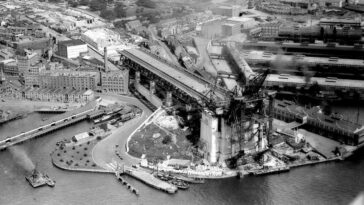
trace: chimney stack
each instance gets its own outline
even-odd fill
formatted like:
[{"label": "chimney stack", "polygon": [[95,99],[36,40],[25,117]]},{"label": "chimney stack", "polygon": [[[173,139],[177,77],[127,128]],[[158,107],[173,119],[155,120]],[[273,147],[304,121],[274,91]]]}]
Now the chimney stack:
[{"label": "chimney stack", "polygon": [[106,73],[108,71],[107,64],[107,47],[104,47],[104,69]]}]

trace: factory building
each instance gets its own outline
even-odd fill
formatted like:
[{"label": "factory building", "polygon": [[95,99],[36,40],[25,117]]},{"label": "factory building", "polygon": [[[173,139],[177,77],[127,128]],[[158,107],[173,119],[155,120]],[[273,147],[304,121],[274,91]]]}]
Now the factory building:
[{"label": "factory building", "polygon": [[128,94],[129,92],[128,87],[129,75],[129,71],[125,69],[126,70],[120,71],[113,71],[102,73],[101,74],[102,78],[101,76],[102,87],[103,91],[108,92],[120,94]]},{"label": "factory building", "polygon": [[28,50],[24,50],[24,52],[21,52],[18,56],[17,54],[17,59],[18,69],[19,73],[23,74],[25,71],[29,70],[30,66],[35,64],[39,61],[40,57],[39,56],[36,52],[32,52]]},{"label": "factory building", "polygon": [[80,56],[80,54],[89,52],[88,51],[88,49],[87,44],[82,41],[78,39],[74,40],[62,41],[58,43],[58,54],[63,57],[68,58],[76,58]]},{"label": "factory building", "polygon": [[34,87],[32,86],[39,87],[39,76],[41,72],[45,70],[45,68],[44,64],[40,63],[36,63],[38,64],[31,65],[24,73],[24,78],[25,86],[29,86]]}]

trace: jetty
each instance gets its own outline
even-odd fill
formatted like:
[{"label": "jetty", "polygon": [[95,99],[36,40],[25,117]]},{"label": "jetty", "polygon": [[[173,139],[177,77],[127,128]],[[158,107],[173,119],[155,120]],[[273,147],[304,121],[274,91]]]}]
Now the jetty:
[{"label": "jetty", "polygon": [[116,171],[115,174],[117,178],[122,184],[123,185],[125,185],[130,191],[138,196],[139,196],[139,191],[130,184],[121,176],[122,174],[122,172]]}]

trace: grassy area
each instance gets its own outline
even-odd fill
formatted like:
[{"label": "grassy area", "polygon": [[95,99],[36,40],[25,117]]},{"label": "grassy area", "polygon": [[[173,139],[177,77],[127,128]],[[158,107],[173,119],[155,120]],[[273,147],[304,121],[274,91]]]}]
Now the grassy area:
[{"label": "grassy area", "polygon": [[171,158],[186,159],[192,159],[190,148],[191,150],[191,143],[186,139],[186,135],[188,135],[190,131],[184,131],[180,129],[175,130],[163,129],[152,123],[138,130],[131,139],[129,143],[129,154],[136,157],[141,157],[144,153],[148,160],[152,161],[165,160],[168,154]]},{"label": "grassy area", "polygon": [[58,145],[57,146],[54,152],[53,152],[51,156],[53,161],[59,165],[65,168],[76,169],[102,169],[101,167],[97,166],[94,162],[92,158],[92,151],[93,147],[97,144],[98,140],[96,138],[95,140],[82,144],[70,146],[65,146],[62,142]]}]

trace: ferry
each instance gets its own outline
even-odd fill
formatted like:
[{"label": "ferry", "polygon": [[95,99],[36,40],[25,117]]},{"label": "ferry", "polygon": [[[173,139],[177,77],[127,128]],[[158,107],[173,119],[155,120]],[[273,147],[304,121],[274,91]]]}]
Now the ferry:
[{"label": "ferry", "polygon": [[36,188],[45,185],[49,185],[47,186],[54,187],[55,185],[55,181],[49,178],[48,175],[42,173],[35,169],[34,169],[30,175],[25,177],[28,182],[30,183],[33,188]]}]

